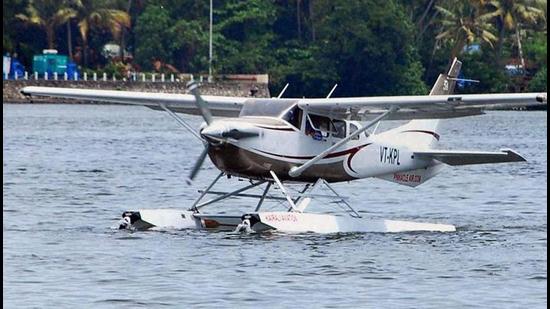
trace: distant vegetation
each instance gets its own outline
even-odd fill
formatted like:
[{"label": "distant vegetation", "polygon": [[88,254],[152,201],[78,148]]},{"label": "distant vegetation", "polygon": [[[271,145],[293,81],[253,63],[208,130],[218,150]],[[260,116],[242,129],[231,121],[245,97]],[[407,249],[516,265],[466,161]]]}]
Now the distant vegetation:
[{"label": "distant vegetation", "polygon": [[[396,94],[425,94],[439,73],[445,69],[453,57],[457,56],[464,62],[463,77],[482,80],[480,84],[466,84],[462,92],[531,91],[547,91],[547,0],[355,0],[345,1],[321,0],[214,0],[213,55],[212,67],[215,74],[244,73],[266,73],[270,75],[272,89],[276,92],[289,82],[288,96],[325,96],[335,82],[339,84],[334,96],[350,96]],[[3,0],[3,52],[16,55],[30,71],[33,56],[46,48],[55,48],[68,55],[84,70],[115,72],[124,76],[127,70],[164,72],[209,73],[209,0],[42,0]]]}]

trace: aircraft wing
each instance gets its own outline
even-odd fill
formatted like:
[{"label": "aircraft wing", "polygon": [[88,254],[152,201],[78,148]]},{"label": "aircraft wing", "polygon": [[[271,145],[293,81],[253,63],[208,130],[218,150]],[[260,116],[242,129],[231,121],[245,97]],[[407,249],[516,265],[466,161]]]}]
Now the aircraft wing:
[{"label": "aircraft wing", "polygon": [[[125,104],[128,105],[140,105],[159,110],[162,104],[174,112],[201,115],[195,104],[195,97],[189,94],[158,93],[111,90],[81,89],[73,88],[41,87],[29,86],[20,90],[21,93],[28,96],[41,96],[65,98],[88,101]],[[245,101],[251,99],[244,97],[208,96],[206,95],[201,97],[208,103],[208,106],[214,116],[234,117],[238,116]]]},{"label": "aircraft wing", "polygon": [[413,152],[414,156],[420,159],[434,159],[449,165],[455,166],[464,165],[494,163],[513,162],[526,161],[523,157],[514,151],[509,149],[503,149],[499,152],[464,151],[441,150],[419,151]]},{"label": "aircraft wing", "polygon": [[500,94],[471,94],[439,95],[407,96],[362,97],[316,99],[299,99],[299,106],[311,113],[342,119],[365,120],[371,119],[387,111],[392,107],[398,107],[397,111],[388,116],[387,120],[427,119],[442,118],[451,118],[483,114],[488,107],[519,107],[538,104],[547,105],[547,93],[502,93]]}]

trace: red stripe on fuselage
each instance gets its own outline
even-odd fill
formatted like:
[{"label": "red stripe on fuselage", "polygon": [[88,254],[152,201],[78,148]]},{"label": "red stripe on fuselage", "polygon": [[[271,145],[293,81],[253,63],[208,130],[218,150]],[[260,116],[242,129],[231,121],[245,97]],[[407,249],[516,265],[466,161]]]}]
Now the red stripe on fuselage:
[{"label": "red stripe on fuselage", "polygon": [[411,132],[422,133],[429,134],[431,135],[439,141],[440,139],[440,135],[435,132],[431,131],[423,130],[407,130],[405,131],[400,132],[403,133]]},{"label": "red stripe on fuselage", "polygon": [[292,128],[288,127],[270,127],[258,126],[256,127],[269,130],[286,131],[296,131]]},{"label": "red stripe on fuselage", "polygon": [[[349,149],[333,153],[328,154],[325,158],[333,158],[350,154],[354,155],[356,153],[362,148],[363,148],[371,144],[372,143],[368,143],[363,145],[354,147]],[[292,159],[296,159],[309,160],[314,158],[316,156],[290,156],[267,152],[258,149],[254,149],[265,154],[271,155],[283,158]]]}]

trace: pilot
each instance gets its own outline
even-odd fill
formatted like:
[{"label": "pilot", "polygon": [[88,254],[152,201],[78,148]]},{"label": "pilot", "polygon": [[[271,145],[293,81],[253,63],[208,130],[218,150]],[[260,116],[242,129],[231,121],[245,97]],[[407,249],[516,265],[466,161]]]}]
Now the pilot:
[{"label": "pilot", "polygon": [[306,121],[305,134],[312,137],[313,139],[318,140],[322,140],[322,136],[321,132],[313,128],[309,121]]}]

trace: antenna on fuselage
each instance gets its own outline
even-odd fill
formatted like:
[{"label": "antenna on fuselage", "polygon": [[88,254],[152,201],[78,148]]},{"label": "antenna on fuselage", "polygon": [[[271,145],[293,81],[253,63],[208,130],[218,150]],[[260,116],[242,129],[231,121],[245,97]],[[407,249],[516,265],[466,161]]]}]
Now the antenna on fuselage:
[{"label": "antenna on fuselage", "polygon": [[288,87],[289,85],[289,84],[288,82],[282,90],[277,97],[279,99],[280,99]]},{"label": "antenna on fuselage", "polygon": [[337,88],[338,84],[335,84],[329,93],[326,98],[327,98],[327,99],[331,97],[331,96],[335,90]]}]

